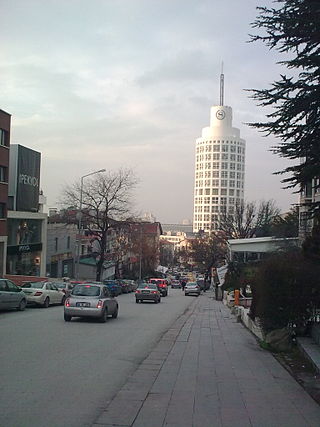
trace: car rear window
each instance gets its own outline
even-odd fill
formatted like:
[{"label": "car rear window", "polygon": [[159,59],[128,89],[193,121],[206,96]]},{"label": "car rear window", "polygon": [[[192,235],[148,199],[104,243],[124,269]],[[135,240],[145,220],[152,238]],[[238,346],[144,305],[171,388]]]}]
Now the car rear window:
[{"label": "car rear window", "polygon": [[157,286],[154,284],[148,283],[150,284],[140,284],[138,287],[138,289],[145,289],[145,288],[157,290]]},{"label": "car rear window", "polygon": [[24,283],[20,286],[23,288],[34,288],[39,289],[43,288],[43,287],[45,283],[46,282],[27,282],[29,283]]},{"label": "car rear window", "polygon": [[99,296],[100,294],[100,286],[88,285],[83,284],[85,285],[76,285],[72,291],[72,295],[77,296]]}]

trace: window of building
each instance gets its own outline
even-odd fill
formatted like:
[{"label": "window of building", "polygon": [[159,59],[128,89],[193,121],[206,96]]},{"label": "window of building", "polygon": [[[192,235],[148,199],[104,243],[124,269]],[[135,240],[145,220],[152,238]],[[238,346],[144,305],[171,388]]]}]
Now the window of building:
[{"label": "window of building", "polygon": [[227,203],[227,198],[225,197],[221,197],[220,201],[221,199],[221,205],[226,205]]},{"label": "window of building", "polygon": [[204,212],[208,213],[206,212],[210,212],[210,206],[204,206],[204,210],[203,208]]},{"label": "window of building", "polygon": [[69,235],[67,238],[67,249],[71,249],[70,248],[71,239]]},{"label": "window of building", "polygon": [[228,172],[226,171],[222,171],[221,174],[221,178],[228,178]]},{"label": "window of building", "polygon": [[212,186],[214,187],[218,187],[219,185],[219,180],[217,179],[213,179],[212,182]]},{"label": "window of building", "polygon": [[235,154],[231,154],[230,156],[230,160],[232,161],[236,161],[236,155]]},{"label": "window of building", "polygon": [[199,195],[203,195],[203,189],[199,189]]},{"label": "window of building", "polygon": [[212,165],[212,169],[219,169],[219,163],[217,162],[213,162]]},{"label": "window of building", "polygon": [[234,196],[234,189],[229,189],[229,196]]},{"label": "window of building", "polygon": [[0,203],[0,218],[6,218],[6,204],[4,203]]},{"label": "window of building", "polygon": [[222,153],[221,159],[224,160],[228,160],[228,153]]},{"label": "window of building", "polygon": [[55,242],[55,246],[54,244],[55,248],[55,252],[59,251],[58,250],[58,240],[57,236],[54,240]]},{"label": "window of building", "polygon": [[212,195],[218,195],[219,193],[219,192],[218,188],[213,188],[212,191]]},{"label": "window of building", "polygon": [[234,207],[233,206],[229,206],[228,211],[230,214],[234,214]]},{"label": "window of building", "polygon": [[212,158],[214,160],[220,160],[220,153],[213,153]]},{"label": "window of building", "polygon": [[205,178],[211,178],[211,171],[205,171]]},{"label": "window of building", "polygon": [[210,197],[204,197],[204,204],[210,204]]},{"label": "window of building", "polygon": [[230,168],[231,170],[235,170],[235,163],[230,163]]},{"label": "window of building", "polygon": [[228,169],[228,163],[226,162],[222,162],[221,165],[221,169]]},{"label": "window of building", "polygon": [[230,149],[231,153],[235,153],[236,151],[236,147],[235,146],[231,146]]},{"label": "window of building", "polygon": [[205,180],[204,183],[205,186],[207,187],[211,185],[211,180]]},{"label": "window of building", "polygon": [[219,206],[212,206],[212,212],[214,212],[218,213],[219,211]]},{"label": "window of building", "polygon": [[227,187],[228,183],[228,181],[226,180],[221,180],[221,186],[223,187]]},{"label": "window of building", "polygon": [[219,178],[219,171],[212,171],[212,177],[215,178]]},{"label": "window of building", "polygon": [[218,145],[214,145],[213,148],[213,152],[220,152],[220,145],[216,144]]},{"label": "window of building", "polygon": [[227,195],[227,189],[221,189],[221,195]]},{"label": "window of building", "polygon": [[7,182],[7,168],[3,166],[0,166],[0,182]]},{"label": "window of building", "polygon": [[206,188],[205,191],[205,195],[210,195],[210,188]]},{"label": "window of building", "polygon": [[3,146],[8,146],[8,132],[3,129],[0,128],[0,145]]},{"label": "window of building", "polygon": [[222,152],[228,152],[229,150],[229,149],[228,145],[222,145]]},{"label": "window of building", "polygon": [[230,180],[229,182],[229,186],[231,187],[235,187],[235,181],[234,180]]},{"label": "window of building", "polygon": [[237,170],[242,170],[242,166],[239,162],[239,164],[237,164]]},{"label": "window of building", "polygon": [[229,200],[229,204],[234,204],[235,202],[234,198],[232,197],[230,197]]},{"label": "window of building", "polygon": [[211,159],[211,154],[206,154],[205,159],[206,161],[210,161]]},{"label": "window of building", "polygon": [[217,197],[212,197],[211,201],[212,199],[212,204],[218,204],[219,202],[219,198]]}]

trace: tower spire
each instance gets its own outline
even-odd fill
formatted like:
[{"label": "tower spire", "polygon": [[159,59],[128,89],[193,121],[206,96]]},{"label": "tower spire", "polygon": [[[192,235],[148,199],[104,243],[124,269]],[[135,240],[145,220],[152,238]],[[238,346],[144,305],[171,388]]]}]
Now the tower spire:
[{"label": "tower spire", "polygon": [[221,65],[220,83],[220,105],[223,106],[224,104],[224,82],[223,65],[223,61]]}]

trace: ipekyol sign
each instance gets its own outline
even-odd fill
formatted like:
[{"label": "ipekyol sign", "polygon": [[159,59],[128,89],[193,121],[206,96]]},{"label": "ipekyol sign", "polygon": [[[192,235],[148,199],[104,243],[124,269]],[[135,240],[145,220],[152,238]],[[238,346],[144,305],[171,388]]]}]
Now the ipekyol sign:
[{"label": "ipekyol sign", "polygon": [[24,146],[18,145],[17,174],[16,210],[21,211],[31,211],[35,212],[38,211],[40,184],[40,168],[41,154]]}]

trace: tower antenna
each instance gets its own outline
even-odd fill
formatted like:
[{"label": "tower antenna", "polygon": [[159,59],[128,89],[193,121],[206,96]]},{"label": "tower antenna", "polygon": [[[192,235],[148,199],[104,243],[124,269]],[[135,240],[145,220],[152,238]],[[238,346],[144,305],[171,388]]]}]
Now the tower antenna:
[{"label": "tower antenna", "polygon": [[224,82],[223,65],[223,61],[221,65],[220,83],[220,105],[223,106],[224,104]]}]

